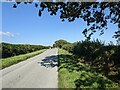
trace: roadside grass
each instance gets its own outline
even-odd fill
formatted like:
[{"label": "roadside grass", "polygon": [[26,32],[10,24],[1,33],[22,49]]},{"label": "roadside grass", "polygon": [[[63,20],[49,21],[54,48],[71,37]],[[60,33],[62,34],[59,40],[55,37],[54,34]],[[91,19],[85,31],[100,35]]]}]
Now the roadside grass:
[{"label": "roadside grass", "polygon": [[91,89],[89,90],[98,89],[103,89],[101,90],[107,89],[111,90],[112,89],[117,89],[119,90],[120,88],[118,88],[118,84],[112,81],[106,77],[102,75],[97,73],[92,69],[91,68],[90,66],[82,63],[77,63],[75,59],[77,59],[70,53],[69,53],[66,51],[62,49],[59,49],[58,54],[59,54],[58,57],[59,62],[58,63],[59,68],[58,69],[58,87],[61,88],[66,88],[85,89],[87,88],[88,90]]},{"label": "roadside grass", "polygon": [[7,58],[1,59],[0,60],[1,62],[2,60],[2,65],[1,63],[2,67],[1,65],[0,67],[3,69],[12,65],[20,62],[28,59],[29,58],[39,54],[45,51],[47,49],[44,49],[30,53],[20,55]]}]

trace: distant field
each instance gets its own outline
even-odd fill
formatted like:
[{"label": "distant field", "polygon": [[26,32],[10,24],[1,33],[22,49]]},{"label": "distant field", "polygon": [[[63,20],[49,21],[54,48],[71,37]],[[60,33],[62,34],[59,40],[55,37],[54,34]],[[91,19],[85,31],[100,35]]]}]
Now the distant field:
[{"label": "distant field", "polygon": [[69,53],[66,51],[62,49],[59,49],[59,55],[58,57],[59,61],[58,63],[59,67],[58,72],[59,70],[58,75],[58,87],[61,88],[91,88],[91,90],[93,90],[95,88],[103,90],[103,89],[110,88],[116,88],[117,90],[118,84],[112,81],[106,77],[102,75],[97,73],[92,69],[91,68],[90,66],[79,62],[79,63],[76,62],[76,58],[74,56],[73,57],[71,53]]},{"label": "distant field", "polygon": [[45,51],[47,49],[44,49],[30,53],[20,55],[7,58],[1,59],[0,58],[0,62],[2,59],[2,67],[1,65],[2,69],[12,65],[20,62],[28,59],[29,58],[39,54]]}]

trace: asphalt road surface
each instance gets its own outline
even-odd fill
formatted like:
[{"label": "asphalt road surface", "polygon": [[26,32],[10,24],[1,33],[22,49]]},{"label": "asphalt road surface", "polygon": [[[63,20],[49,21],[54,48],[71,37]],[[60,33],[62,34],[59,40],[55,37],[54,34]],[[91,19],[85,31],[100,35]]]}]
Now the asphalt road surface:
[{"label": "asphalt road surface", "polygon": [[31,58],[27,60],[11,66],[2,70],[2,77],[0,77],[0,78],[2,81],[2,88],[58,88],[58,74],[57,70],[58,68],[57,66],[58,62],[57,64],[58,56],[57,58],[58,53],[58,49],[56,48],[52,49],[49,49],[44,52],[41,54]]}]

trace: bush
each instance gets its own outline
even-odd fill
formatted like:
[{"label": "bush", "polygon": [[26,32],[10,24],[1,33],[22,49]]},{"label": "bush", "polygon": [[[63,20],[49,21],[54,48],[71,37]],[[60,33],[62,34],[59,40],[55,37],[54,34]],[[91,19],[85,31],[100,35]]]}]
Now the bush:
[{"label": "bush", "polygon": [[72,44],[66,44],[62,46],[62,48],[70,52],[73,52],[74,45]]},{"label": "bush", "polygon": [[98,58],[98,55],[102,52],[100,51],[104,48],[103,47],[104,44],[97,40],[95,41],[90,41],[92,42],[88,41],[90,42],[87,41],[77,42],[75,46],[74,45],[73,54],[75,54],[81,57],[82,59],[83,57],[86,61],[90,61],[96,59],[97,56]]}]

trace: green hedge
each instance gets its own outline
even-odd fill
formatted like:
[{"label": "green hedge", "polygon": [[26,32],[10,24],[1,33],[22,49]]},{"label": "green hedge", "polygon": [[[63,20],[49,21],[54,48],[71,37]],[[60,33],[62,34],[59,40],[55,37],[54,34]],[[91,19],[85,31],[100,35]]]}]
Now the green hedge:
[{"label": "green hedge", "polygon": [[2,52],[2,58],[5,58],[15,56],[22,54],[24,54],[32,52],[43,49],[45,49],[50,48],[48,46],[36,45],[22,44],[11,44],[5,43],[1,43],[2,45],[2,50],[1,48]]},{"label": "green hedge", "polygon": [[62,47],[64,49],[70,52],[71,52],[79,58],[78,61],[78,62],[82,62],[89,63],[96,71],[101,73],[113,80],[118,81],[116,82],[120,81],[120,76],[119,78],[120,74],[120,46],[116,45],[106,45],[102,42],[98,40],[94,41],[86,41],[78,42],[71,44],[67,44]]},{"label": "green hedge", "polygon": [[103,75],[98,73],[93,69],[92,68],[89,64],[79,63],[81,62],[76,62],[76,60],[74,56],[70,53],[67,52],[67,51],[60,49],[59,50],[59,55],[58,59],[59,59],[58,80],[59,81],[58,84],[59,88],[71,88],[75,90],[82,90],[86,89],[91,90],[97,89],[98,90],[105,90],[109,89],[111,90],[113,87],[113,89],[117,89],[119,90],[119,88],[118,83],[116,83],[109,79]]}]

